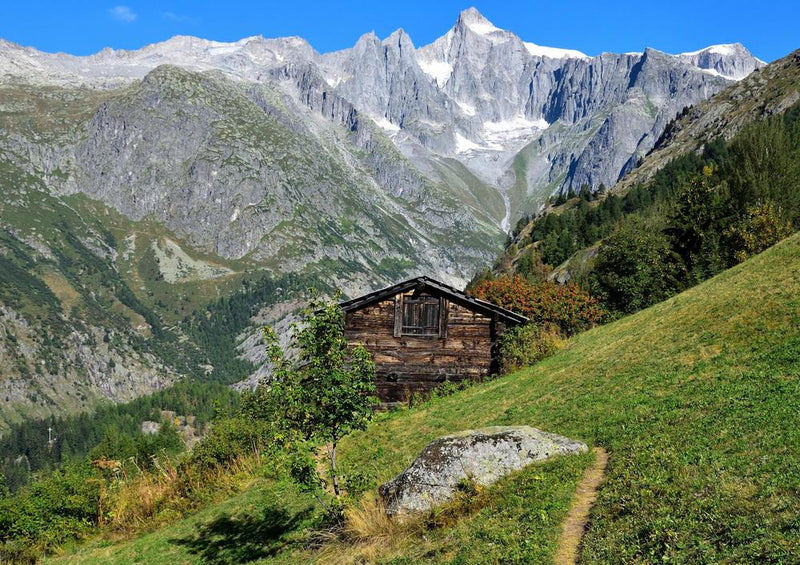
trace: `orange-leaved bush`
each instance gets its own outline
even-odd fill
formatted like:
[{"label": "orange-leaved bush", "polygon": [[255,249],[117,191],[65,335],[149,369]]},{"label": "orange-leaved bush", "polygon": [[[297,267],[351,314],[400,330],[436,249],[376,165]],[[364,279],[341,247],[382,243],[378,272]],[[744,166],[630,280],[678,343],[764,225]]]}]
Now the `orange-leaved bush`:
[{"label": "orange-leaved bush", "polygon": [[606,316],[606,311],[595,298],[574,284],[561,285],[551,282],[530,283],[524,278],[517,275],[511,276],[505,275],[495,279],[480,281],[471,292],[478,298],[488,301],[528,317],[532,323],[542,326],[556,326],[563,333],[568,336],[590,328],[602,322]]}]

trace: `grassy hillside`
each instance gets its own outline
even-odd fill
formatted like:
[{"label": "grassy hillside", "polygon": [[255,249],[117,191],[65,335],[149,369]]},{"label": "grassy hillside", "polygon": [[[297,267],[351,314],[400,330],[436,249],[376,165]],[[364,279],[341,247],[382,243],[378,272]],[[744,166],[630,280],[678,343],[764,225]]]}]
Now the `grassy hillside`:
[{"label": "grassy hillside", "polygon": [[[429,440],[450,432],[485,425],[528,424],[607,448],[611,458],[581,551],[585,563],[735,563],[797,563],[800,552],[800,272],[800,236],[793,236],[762,254],[663,303],[572,339],[567,349],[533,367],[410,410],[383,415],[367,431],[351,436],[341,448],[344,465],[365,471],[376,485],[403,469]],[[62,563],[160,563],[241,562],[282,563],[355,561],[359,551],[370,561],[388,563],[540,563],[552,559],[563,518],[577,481],[592,455],[537,465],[506,480],[479,499],[462,518],[436,521],[427,531],[389,540],[370,549],[339,541],[314,549],[303,529],[314,521],[309,513],[310,503],[279,482],[266,482],[210,511],[128,542],[96,542],[60,557]]]}]

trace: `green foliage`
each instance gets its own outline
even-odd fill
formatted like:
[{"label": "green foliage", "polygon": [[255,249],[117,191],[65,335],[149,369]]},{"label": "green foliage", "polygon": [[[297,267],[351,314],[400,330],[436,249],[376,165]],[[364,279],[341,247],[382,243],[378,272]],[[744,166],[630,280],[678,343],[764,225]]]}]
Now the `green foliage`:
[{"label": "green foliage", "polygon": [[[293,346],[300,353],[296,363],[289,363],[282,352],[274,332],[266,327],[264,333],[273,367],[273,379],[268,391],[263,388],[245,400],[245,410],[280,418],[280,425],[290,433],[298,435],[300,448],[295,450],[295,460],[292,467],[296,481],[310,490],[317,491],[322,483],[314,466],[309,463],[310,450],[321,444],[328,444],[330,474],[335,498],[341,494],[338,475],[336,453],[338,442],[351,431],[364,429],[371,418],[377,401],[374,397],[374,364],[368,351],[361,345],[349,349],[343,332],[345,319],[344,312],[335,301],[328,302],[314,297],[303,311],[301,321],[293,326]],[[248,407],[255,401],[256,408]]]},{"label": "green foliage", "polygon": [[785,219],[780,207],[775,206],[772,202],[766,202],[749,208],[741,219],[723,233],[729,240],[734,251],[734,259],[738,262],[742,262],[751,256],[762,252],[791,234],[793,230],[791,222]]},{"label": "green foliage", "polygon": [[531,324],[507,329],[500,339],[501,373],[506,374],[534,364],[539,361],[551,355],[564,346],[565,340],[557,329]]},{"label": "green foliage", "polygon": [[800,201],[797,178],[800,173],[800,123],[797,112],[787,112],[787,116],[777,116],[744,128],[728,147],[720,139],[709,145],[704,155],[704,163],[692,178],[682,184],[666,215],[667,232],[673,250],[682,257],[687,270],[686,282],[691,284],[701,281],[765,249],[790,233],[793,225],[800,217]]},{"label": "green foliage", "polygon": [[[613,232],[616,225],[624,215],[643,211],[674,194],[682,182],[696,172],[703,161],[693,153],[677,159],[666,168],[656,174],[652,182],[646,186],[636,186],[623,196],[612,194],[598,201],[594,196],[587,195],[574,207],[559,214],[548,214],[533,220],[529,237],[522,244],[538,243],[540,253],[544,262],[552,266],[559,265],[579,249],[593,245],[599,240]],[[596,194],[604,194],[604,189]]]},{"label": "green foliage", "polygon": [[302,296],[310,283],[318,284],[316,278],[301,274],[289,273],[276,278],[265,276],[243,279],[241,291],[219,299],[186,319],[184,323],[187,332],[203,353],[208,363],[214,367],[211,373],[203,378],[229,384],[240,381],[256,369],[252,363],[239,357],[236,348],[236,337],[250,324],[250,320],[262,307]]},{"label": "green foliage", "polygon": [[671,213],[667,219],[668,227],[665,231],[670,237],[671,246],[684,262],[690,280],[702,281],[725,268],[725,263],[722,259],[721,238],[724,229],[730,203],[730,197],[726,183],[715,183],[713,168],[704,167],[704,171],[681,188]]},{"label": "green foliage", "polygon": [[525,278],[530,282],[542,282],[546,281],[552,269],[543,261],[541,252],[533,246],[530,246],[520,254],[515,267],[516,273]]},{"label": "green foliage", "polygon": [[223,418],[215,421],[209,433],[192,450],[190,461],[191,465],[205,469],[211,469],[231,464],[244,454],[251,453],[268,454],[274,458],[276,446],[273,442],[273,429],[270,423],[248,417],[245,411],[236,416],[229,418]]},{"label": "green foliage", "polygon": [[605,240],[599,251],[595,266],[594,279],[597,289],[597,293],[609,307],[619,312],[633,312],[661,301],[671,296],[681,288],[683,276],[683,265],[678,255],[673,252],[665,235],[649,226],[636,216],[623,221],[614,233]]},{"label": "green foliage", "polygon": [[76,458],[54,471],[37,473],[34,482],[0,498],[0,561],[35,560],[66,543],[96,533],[107,523],[117,529],[134,530],[164,515],[173,517],[205,503],[218,491],[230,485],[228,477],[249,458],[259,460],[261,455],[268,455],[262,472],[275,474],[284,462],[273,441],[269,426],[241,415],[224,419],[217,404],[217,417],[209,434],[198,443],[190,455],[183,454],[184,445],[176,427],[169,421],[163,422],[157,434],[130,436],[110,428],[88,457]]},{"label": "green foliage", "polygon": [[133,464],[139,469],[152,470],[157,456],[164,454],[177,454],[184,450],[185,446],[176,426],[171,422],[162,422],[157,433],[153,434],[138,434],[134,437],[119,433],[113,429],[108,429],[102,442],[93,448],[89,456],[90,460],[127,460]]},{"label": "green foliage", "polygon": [[[161,421],[161,410],[169,410],[178,414],[195,416],[195,426],[199,434],[212,419],[234,413],[239,406],[239,395],[228,387],[217,383],[201,383],[190,381],[183,381],[161,391],[134,400],[125,404],[101,406],[93,413],[38,420],[28,420],[13,426],[0,440],[0,457],[6,484],[12,491],[27,483],[29,478],[28,467],[34,472],[57,468],[61,463],[86,456],[93,448],[102,449],[98,454],[110,459],[119,459],[137,455],[137,445],[142,435],[138,427],[143,420]],[[12,462],[20,456],[25,457],[26,465],[23,473],[21,467]],[[52,429],[55,442],[48,444],[48,428]],[[142,445],[142,456],[147,451]]]},{"label": "green foliage", "polygon": [[23,556],[35,557],[37,552],[54,548],[69,540],[87,533],[97,522],[100,513],[101,475],[86,462],[77,462],[66,466],[23,490],[16,496],[0,500],[0,561],[17,559]]}]

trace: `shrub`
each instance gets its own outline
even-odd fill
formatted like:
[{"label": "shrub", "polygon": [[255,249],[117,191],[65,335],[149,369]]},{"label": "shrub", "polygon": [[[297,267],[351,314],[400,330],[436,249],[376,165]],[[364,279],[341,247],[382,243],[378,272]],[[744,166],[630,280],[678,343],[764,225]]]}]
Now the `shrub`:
[{"label": "shrub", "polygon": [[602,322],[606,316],[606,312],[596,299],[574,284],[560,285],[550,282],[531,283],[519,276],[503,276],[493,280],[483,280],[475,286],[473,293],[476,297],[488,301],[526,316],[537,326],[554,326],[565,335],[569,336],[592,327]]},{"label": "shrub", "polygon": [[28,487],[23,488],[13,496],[0,501],[0,562],[14,561],[39,552],[57,547],[66,541],[84,535],[97,523],[102,507],[100,503],[102,478],[85,461],[63,466],[62,470],[54,471]]},{"label": "shrub", "polygon": [[791,234],[793,230],[791,222],[784,219],[780,207],[776,207],[772,202],[767,201],[748,209],[743,218],[730,227],[725,233],[733,251],[733,257],[736,262],[742,262],[749,257],[765,250]]},{"label": "shrub", "polygon": [[512,328],[506,331],[501,338],[500,343],[501,365],[501,373],[507,373],[512,372],[523,367],[531,365],[549,356],[564,346],[565,340],[555,327],[545,327],[529,324],[529,325]]},{"label": "shrub", "polygon": [[[244,455],[252,454],[259,455],[266,449],[274,447],[271,441],[273,436],[271,427],[265,421],[250,419],[243,417],[237,417],[216,421],[208,435],[194,447],[188,464],[203,469],[209,469],[230,464]],[[246,396],[244,402],[250,397]]]}]

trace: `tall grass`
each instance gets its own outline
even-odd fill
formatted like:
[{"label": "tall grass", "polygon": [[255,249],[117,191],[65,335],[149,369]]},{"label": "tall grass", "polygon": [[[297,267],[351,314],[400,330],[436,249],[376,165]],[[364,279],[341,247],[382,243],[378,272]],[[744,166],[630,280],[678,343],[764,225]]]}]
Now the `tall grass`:
[{"label": "tall grass", "polygon": [[118,482],[108,495],[110,508],[108,526],[118,533],[132,534],[160,523],[168,522],[199,508],[205,503],[217,497],[240,491],[250,485],[256,476],[259,462],[256,454],[241,455],[228,465],[199,469],[186,465],[180,466],[170,459],[158,460],[154,462],[155,469]]}]

